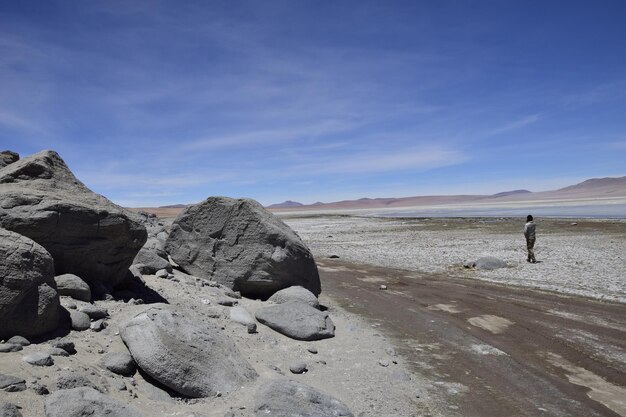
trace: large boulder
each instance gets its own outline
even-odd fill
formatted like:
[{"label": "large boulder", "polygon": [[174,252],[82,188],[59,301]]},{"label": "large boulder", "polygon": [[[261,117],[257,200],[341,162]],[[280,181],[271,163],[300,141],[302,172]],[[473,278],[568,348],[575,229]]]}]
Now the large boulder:
[{"label": "large boulder", "polygon": [[505,268],[508,266],[506,262],[498,258],[491,256],[486,256],[480,258],[475,261],[475,268],[482,270],[492,270],[496,269]]},{"label": "large boulder", "polygon": [[18,153],[6,150],[1,152],[0,153],[0,168],[1,168],[8,165],[13,163],[19,160],[19,154],[16,154]]},{"label": "large boulder", "polygon": [[90,190],[75,177],[57,153],[52,151],[43,151],[13,163],[0,169],[0,226],[28,237],[40,244],[53,256],[56,274],[74,273],[89,283],[99,281],[114,285],[122,281],[135,256],[146,240],[146,229],[136,219],[135,215]]},{"label": "large boulder", "polygon": [[157,306],[145,310],[120,326],[120,335],[138,366],[152,378],[176,392],[189,397],[211,397],[235,390],[245,383],[256,378],[257,374],[241,355],[235,345],[220,327],[207,323],[195,322],[166,306]]},{"label": "large boulder", "polygon": [[54,279],[54,264],[51,256],[43,247],[26,237],[0,228],[0,339],[18,335],[29,337],[41,335],[55,329],[58,325],[60,310],[60,303]]},{"label": "large boulder", "polygon": [[293,381],[280,379],[272,381],[268,384],[264,384],[257,392],[255,399],[255,414],[259,417],[263,416],[282,417],[302,416],[313,417],[353,417],[353,415],[347,406],[337,399],[314,388],[304,384]]},{"label": "large boulder", "polygon": [[255,315],[257,320],[282,334],[294,339],[310,341],[334,337],[335,326],[327,313],[316,309],[307,304],[295,301],[285,303],[262,308],[258,310]]},{"label": "large boulder", "polygon": [[142,413],[128,405],[122,403],[89,387],[81,387],[77,388],[56,391],[47,398],[44,408],[45,412],[45,417],[81,417],[85,416],[96,417],[144,417]]},{"label": "large boulder", "polygon": [[314,259],[307,247],[293,230],[255,201],[247,199],[235,199],[223,197],[211,197],[201,203],[187,208],[181,212],[173,223],[166,244],[166,250],[175,262],[189,274],[218,282],[249,297],[267,298],[280,289],[296,285],[303,286],[316,295],[321,292],[320,280]]}]

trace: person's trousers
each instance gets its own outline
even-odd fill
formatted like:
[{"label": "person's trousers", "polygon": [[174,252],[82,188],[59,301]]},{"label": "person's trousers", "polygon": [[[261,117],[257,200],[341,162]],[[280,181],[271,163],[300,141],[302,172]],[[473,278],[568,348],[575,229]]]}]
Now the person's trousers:
[{"label": "person's trousers", "polygon": [[528,256],[527,260],[530,262],[536,262],[535,256],[534,252],[535,238],[528,238],[526,239],[527,245]]}]

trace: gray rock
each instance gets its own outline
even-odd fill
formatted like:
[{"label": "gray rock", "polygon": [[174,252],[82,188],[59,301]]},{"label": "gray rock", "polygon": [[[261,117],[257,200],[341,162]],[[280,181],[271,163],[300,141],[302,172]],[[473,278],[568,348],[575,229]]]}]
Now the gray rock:
[{"label": "gray rock", "polygon": [[293,230],[255,201],[246,199],[234,199],[223,197],[211,197],[201,203],[187,208],[181,212],[174,222],[166,242],[166,250],[177,264],[189,274],[218,282],[251,298],[267,298],[280,289],[296,285],[300,285],[319,295],[321,289],[318,272],[312,255],[306,246]]},{"label": "gray rock", "polygon": [[4,403],[0,403],[0,417],[22,417],[22,415],[19,410],[17,406],[14,404],[6,402],[2,402]]},{"label": "gray rock", "polygon": [[162,270],[158,270],[155,274],[157,277],[165,279],[168,279],[170,275],[168,271],[165,269],[160,269]]},{"label": "gray rock", "polygon": [[308,371],[306,363],[302,362],[296,362],[289,365],[289,367],[290,371],[295,374],[302,374]]},{"label": "gray rock", "polygon": [[145,227],[136,220],[137,216],[90,190],[75,177],[57,153],[52,151],[42,151],[0,169],[0,226],[28,237],[44,247],[52,256],[57,275],[72,273],[89,280],[100,281],[115,285],[123,280],[130,265],[147,238]]},{"label": "gray rock", "polygon": [[165,269],[168,272],[172,273],[172,266],[167,260],[160,256],[154,251],[143,247],[138,253],[133,262],[133,264],[140,264],[141,266],[140,270],[142,274],[154,275],[157,271]]},{"label": "gray rock", "polygon": [[89,316],[85,313],[78,311],[71,310],[70,313],[71,325],[73,330],[81,331],[86,330],[90,328],[91,321]]},{"label": "gray rock", "polygon": [[28,346],[31,344],[29,340],[22,336],[16,335],[7,340],[7,343],[14,344],[18,344],[22,346]]},{"label": "gray rock", "polygon": [[312,346],[307,348],[307,351],[312,354],[318,354],[318,349],[315,347]]},{"label": "gray rock", "polygon": [[50,354],[42,352],[35,352],[30,354],[23,357],[23,361],[35,366],[53,366],[54,362]]},{"label": "gray rock", "polygon": [[283,379],[279,379],[263,385],[257,392],[255,398],[255,413],[257,417],[265,416],[282,417],[304,416],[309,417],[353,417],[353,415],[345,404],[338,400],[310,386],[293,381]]},{"label": "gray rock", "polygon": [[111,385],[119,391],[126,391],[127,389],[127,387],[123,380],[117,379],[109,379]]},{"label": "gray rock", "polygon": [[90,324],[90,328],[92,331],[99,332],[103,330],[107,327],[107,324],[104,319],[101,319],[94,321]]},{"label": "gray rock", "polygon": [[18,344],[8,343],[3,343],[1,344],[0,345],[0,353],[6,353],[19,351],[23,349],[23,346]]},{"label": "gray rock", "polygon": [[[43,247],[26,237],[0,228],[0,269],[1,273],[0,290],[0,339],[10,337],[18,334],[24,336],[38,336],[54,330],[58,326],[60,303],[54,280],[54,266],[52,257]],[[2,211],[2,201],[0,197],[0,218]]]},{"label": "gray rock", "polygon": [[233,299],[225,298],[221,298],[217,300],[217,304],[224,306],[231,307],[239,303],[238,302],[238,301]]},{"label": "gray rock", "polygon": [[7,392],[17,392],[26,390],[25,380],[14,376],[2,374],[0,372],[0,390]]},{"label": "gray rock", "polygon": [[80,307],[79,311],[84,313],[88,315],[91,319],[95,320],[104,318],[108,317],[108,310],[104,307],[97,306],[95,305],[90,304]]},{"label": "gray rock", "polygon": [[45,385],[38,383],[34,383],[31,387],[32,390],[38,395],[47,395],[50,393],[48,389]]},{"label": "gray rock", "polygon": [[317,298],[313,293],[306,289],[300,286],[291,286],[291,287],[283,289],[277,292],[271,296],[268,300],[269,301],[279,304],[291,301],[295,301],[304,303],[309,305],[315,308],[319,308],[319,302]]},{"label": "gray rock", "polygon": [[71,389],[81,387],[89,387],[101,391],[87,376],[77,372],[71,371],[63,371],[58,375],[56,384],[58,389],[63,390]]},{"label": "gray rock", "polygon": [[486,257],[481,257],[475,261],[475,265],[476,269],[485,270],[492,270],[507,267],[507,263],[495,257],[488,256]]},{"label": "gray rock", "polygon": [[101,365],[105,368],[114,373],[126,376],[130,376],[134,374],[136,369],[136,364],[131,355],[127,352],[113,352],[105,354],[101,361]]},{"label": "gray rock", "polygon": [[257,374],[241,355],[235,345],[221,329],[211,323],[202,323],[203,327],[167,306],[156,306],[146,310],[120,326],[120,335],[138,366],[152,378],[178,393],[191,397],[206,397],[235,390],[243,384],[256,378]]},{"label": "gray rock", "polygon": [[63,274],[55,277],[55,281],[57,285],[57,292],[63,296],[68,296],[77,300],[88,302],[91,300],[91,290],[88,284],[79,277],[73,274]]},{"label": "gray rock", "polygon": [[256,313],[257,320],[282,334],[297,340],[319,340],[332,337],[334,336],[335,326],[327,313],[319,311],[307,304],[296,302],[289,302],[259,309]]},{"label": "gray rock", "polygon": [[135,409],[99,392],[91,388],[85,387],[81,387],[68,390],[61,390],[54,393],[47,398],[44,408],[45,412],[45,417],[81,417],[85,416],[96,417],[145,417],[142,413]]},{"label": "gray rock", "polygon": [[76,352],[74,343],[68,340],[64,339],[57,339],[59,340],[54,340],[49,342],[52,347],[55,348],[59,348],[64,350],[70,354],[75,354]]},{"label": "gray rock", "polygon": [[2,168],[13,163],[18,161],[19,159],[19,154],[15,152],[7,150],[0,152],[0,168]]},{"label": "gray rock", "polygon": [[61,356],[65,357],[69,356],[69,353],[63,349],[54,347],[50,349],[48,353],[52,356]]}]

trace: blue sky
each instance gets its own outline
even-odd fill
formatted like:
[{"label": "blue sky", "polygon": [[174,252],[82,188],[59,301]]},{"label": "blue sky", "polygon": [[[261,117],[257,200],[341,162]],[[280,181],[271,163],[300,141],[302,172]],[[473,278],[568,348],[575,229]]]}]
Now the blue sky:
[{"label": "blue sky", "polygon": [[0,147],[17,151],[23,156],[45,149],[57,150],[79,178],[94,190],[125,206],[150,206],[200,201],[210,195],[249,196],[267,204],[290,199],[307,203],[366,197],[393,197],[430,194],[489,193],[521,188],[537,191],[558,188],[595,176],[626,176],[626,1],[290,1],[0,1]]}]

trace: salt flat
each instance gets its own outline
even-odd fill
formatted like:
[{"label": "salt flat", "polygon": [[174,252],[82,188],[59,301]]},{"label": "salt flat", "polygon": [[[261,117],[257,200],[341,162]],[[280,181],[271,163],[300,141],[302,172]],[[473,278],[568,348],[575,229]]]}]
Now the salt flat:
[{"label": "salt flat", "polygon": [[[626,221],[538,219],[538,234],[536,246],[537,264],[526,263],[525,242],[522,234],[523,220],[518,218],[496,218],[452,219],[440,218],[420,219],[367,217],[354,215],[308,214],[293,215],[282,217],[304,240],[318,259],[333,255],[357,263],[432,273],[442,273],[451,276],[489,281],[621,302],[626,302]],[[465,262],[482,256],[494,256],[506,261],[509,267],[490,271],[467,270],[461,265]]]}]

